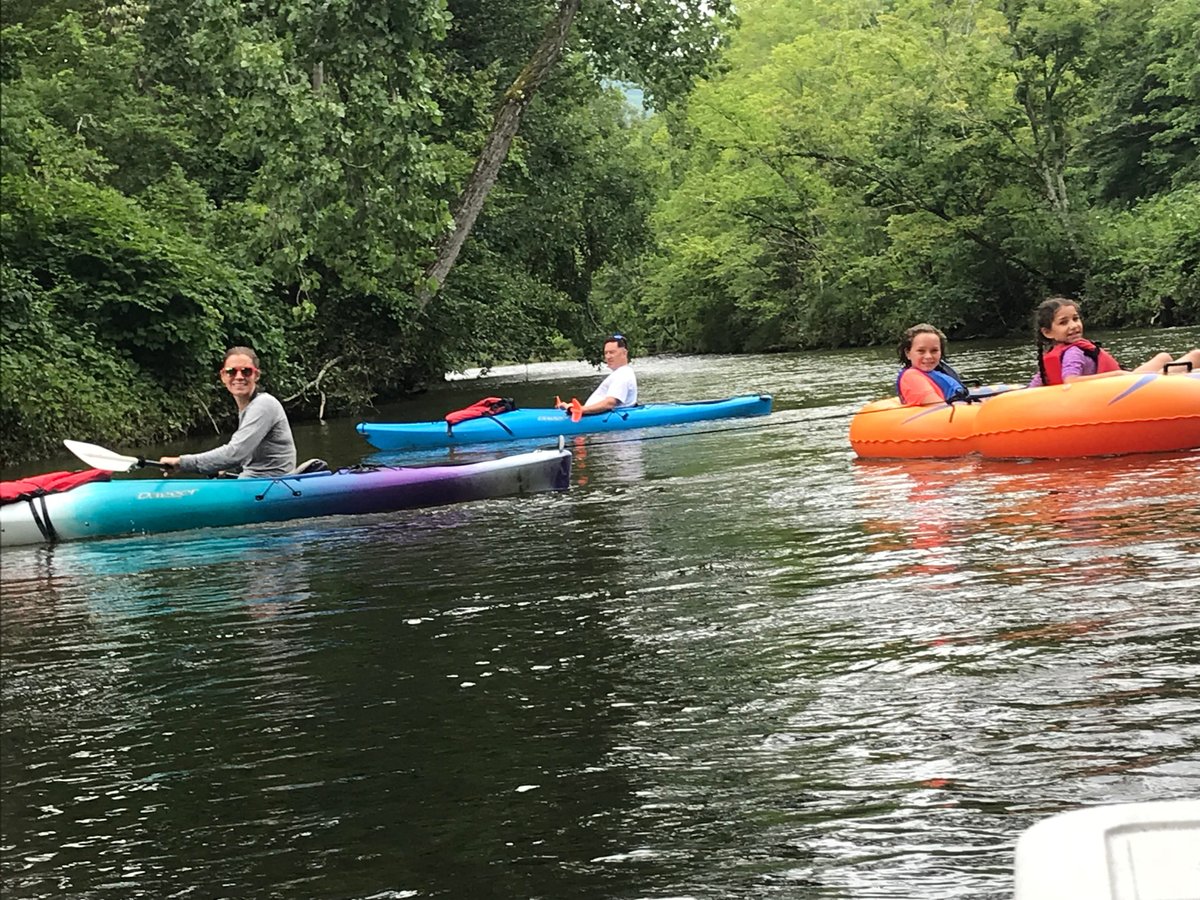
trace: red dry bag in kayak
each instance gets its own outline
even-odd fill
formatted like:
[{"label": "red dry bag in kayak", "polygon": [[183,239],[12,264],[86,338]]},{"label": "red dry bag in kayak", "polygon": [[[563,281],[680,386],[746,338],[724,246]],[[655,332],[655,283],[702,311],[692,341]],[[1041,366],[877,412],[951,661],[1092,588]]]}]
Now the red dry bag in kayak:
[{"label": "red dry bag in kayak", "polygon": [[[450,433],[455,425],[468,420],[485,416],[493,418],[505,412],[514,411],[517,407],[512,398],[486,397],[467,407],[446,414],[447,432]],[[511,430],[504,426],[506,431],[511,434]],[[498,420],[498,424],[504,425]]]},{"label": "red dry bag in kayak", "polygon": [[82,484],[99,480],[110,480],[111,472],[95,469],[89,469],[76,472],[61,471],[9,481],[0,481],[0,505],[65,491]]}]

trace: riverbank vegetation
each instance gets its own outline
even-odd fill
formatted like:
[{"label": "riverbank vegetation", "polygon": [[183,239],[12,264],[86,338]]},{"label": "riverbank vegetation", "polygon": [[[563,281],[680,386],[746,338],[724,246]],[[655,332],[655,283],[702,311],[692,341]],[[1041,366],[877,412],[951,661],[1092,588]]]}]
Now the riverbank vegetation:
[{"label": "riverbank vegetation", "polygon": [[849,345],[888,340],[913,321],[935,321],[955,338],[1023,333],[1032,307],[1050,290],[1089,296],[1089,323],[1114,327],[1200,320],[1200,59],[1195,52],[1197,0],[933,3],[918,0],[868,4],[851,0],[758,0],[746,6],[722,73],[699,86],[683,111],[648,123],[663,182],[653,214],[654,251],[641,258],[637,271],[615,270],[602,283],[609,296],[625,298],[653,349],[736,351]]},{"label": "riverbank vegetation", "polygon": [[[991,0],[974,4],[920,0],[762,0],[724,2],[569,0],[334,2],[14,2],[6,3],[0,66],[2,213],[0,461],[42,454],[65,436],[133,446],[199,428],[226,427],[228,415],[212,375],[224,345],[251,342],[262,355],[268,386],[296,417],[346,412],[417,389],[447,369],[591,350],[602,331],[619,326],[641,351],[736,352],[888,342],[903,325],[927,318],[958,338],[1020,332],[1034,303],[1050,290],[1088,295],[1090,326],[1200,322],[1200,61],[1193,50],[1200,0]],[[642,86],[652,112],[633,109],[617,83]]]}]

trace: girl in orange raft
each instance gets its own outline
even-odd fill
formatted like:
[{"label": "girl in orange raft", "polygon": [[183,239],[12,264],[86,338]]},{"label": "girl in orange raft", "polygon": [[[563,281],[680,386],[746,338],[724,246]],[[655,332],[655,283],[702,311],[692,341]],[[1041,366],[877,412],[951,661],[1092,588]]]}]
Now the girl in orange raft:
[{"label": "girl in orange raft", "polygon": [[901,368],[897,376],[896,387],[897,394],[904,405],[919,406],[966,399],[969,393],[960,376],[945,360],[946,337],[939,329],[927,323],[921,323],[911,327],[904,332],[898,348]]},{"label": "girl in orange raft", "polygon": [[[1099,345],[1083,338],[1083,326],[1078,301],[1056,295],[1044,301],[1035,309],[1034,320],[1035,339],[1038,351],[1038,372],[1030,382],[1029,387],[1062,384],[1079,378],[1121,371],[1116,359]],[[1174,360],[1167,352],[1161,352],[1131,371],[1136,373],[1171,372],[1166,366],[1177,365],[1180,373],[1188,372],[1195,368],[1200,369],[1200,349],[1194,349]]]}]

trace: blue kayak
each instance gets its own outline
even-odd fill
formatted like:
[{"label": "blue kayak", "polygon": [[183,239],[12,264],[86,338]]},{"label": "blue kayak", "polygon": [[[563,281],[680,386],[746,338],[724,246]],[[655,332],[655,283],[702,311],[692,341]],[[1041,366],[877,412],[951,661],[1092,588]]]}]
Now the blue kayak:
[{"label": "blue kayak", "polygon": [[271,522],[331,515],[361,515],[546,491],[568,490],[572,456],[568,450],[542,450],[468,464],[415,467],[369,467],[272,478],[165,478],[92,481],[60,492],[30,495],[0,506],[0,542],[5,548],[14,545]]},{"label": "blue kayak", "polygon": [[772,396],[763,394],[750,394],[719,400],[647,404],[620,408],[605,413],[585,416],[574,422],[566,411],[550,408],[519,409],[464,421],[452,426],[443,420],[407,423],[358,423],[357,429],[371,445],[381,450],[425,449],[470,444],[565,436],[682,424],[715,419],[769,415],[772,408]]}]

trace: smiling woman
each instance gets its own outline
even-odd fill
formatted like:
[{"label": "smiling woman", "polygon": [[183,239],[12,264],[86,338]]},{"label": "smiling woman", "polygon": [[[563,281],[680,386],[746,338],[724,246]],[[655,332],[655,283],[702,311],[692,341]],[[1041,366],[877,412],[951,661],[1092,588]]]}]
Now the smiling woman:
[{"label": "smiling woman", "polygon": [[187,472],[210,473],[231,469],[240,469],[240,477],[274,477],[287,474],[296,467],[296,453],[292,432],[282,405],[276,398],[258,389],[259,379],[262,373],[257,355],[252,348],[237,345],[227,350],[218,375],[237,404],[239,412],[238,428],[228,443],[203,453],[161,457],[159,462],[165,466]]}]

